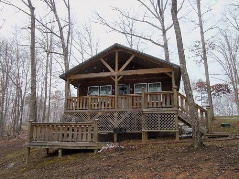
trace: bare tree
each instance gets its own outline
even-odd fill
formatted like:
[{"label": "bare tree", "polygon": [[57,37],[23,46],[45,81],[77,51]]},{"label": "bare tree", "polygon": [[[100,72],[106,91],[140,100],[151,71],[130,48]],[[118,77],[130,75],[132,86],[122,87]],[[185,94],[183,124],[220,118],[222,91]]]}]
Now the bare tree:
[{"label": "bare tree", "polygon": [[[95,37],[94,36],[92,31],[92,27],[90,23],[91,22],[83,24],[76,30],[75,31],[76,34],[74,38],[73,37],[74,45],[75,49],[80,53],[81,58],[81,62],[82,62],[93,56],[98,53],[99,44],[99,40]],[[80,63],[79,60],[78,63]]]},{"label": "bare tree", "polygon": [[[142,0],[137,0],[142,7],[144,7],[145,11],[144,15],[141,18],[137,15],[132,15],[130,14],[130,10],[127,10],[123,11],[118,8],[114,8],[113,10],[119,13],[119,20],[117,20],[112,23],[107,22],[100,14],[96,13],[97,17],[99,23],[106,26],[110,29],[119,33],[123,34],[128,38],[126,38],[130,45],[132,46],[132,37],[140,38],[141,39],[150,42],[155,45],[156,45],[164,50],[164,54],[165,58],[166,61],[170,61],[168,43],[167,32],[172,28],[173,24],[172,22],[168,23],[166,23],[167,21],[165,20],[166,16],[166,12],[168,8],[169,2],[169,0],[163,1],[165,0],[150,0],[148,3]],[[153,31],[158,33],[157,36],[153,36],[152,34],[148,35],[144,33],[146,32],[141,32],[137,31],[135,27],[135,23],[138,23],[153,29]],[[182,7],[183,3],[182,3],[179,9],[179,11]],[[159,41],[164,41],[162,42]]]},{"label": "bare tree", "polygon": [[207,89],[208,96],[208,100],[212,116],[213,117],[214,117],[213,106],[211,91],[210,85],[211,87],[209,75],[208,64],[207,52],[205,39],[204,32],[205,34],[204,30],[202,18],[201,5],[201,1],[199,0],[197,0],[197,12],[199,24],[200,31],[201,43],[202,53],[202,57],[204,64],[205,73]]},{"label": "bare tree", "polygon": [[225,30],[221,30],[221,36],[217,41],[215,51],[212,55],[219,63],[222,67],[230,82],[230,85],[232,85],[235,101],[237,105],[237,111],[239,115],[239,94],[238,90],[239,84],[239,79],[238,70],[239,66],[238,61],[239,45],[239,34],[237,33],[232,32],[228,29]]},{"label": "bare tree", "polygon": [[26,2],[22,0],[23,3],[28,7],[30,11],[31,23],[30,31],[31,29],[31,43],[30,47],[31,59],[31,92],[30,109],[30,113],[29,117],[31,121],[32,120],[36,121],[37,119],[37,108],[36,91],[36,69],[35,52],[35,12],[35,8],[32,4],[31,0],[27,0],[27,2]]},{"label": "bare tree", "polygon": [[[69,70],[69,50],[71,31],[71,14],[70,1],[68,0],[62,0],[67,10],[67,20],[65,24],[62,24],[62,22],[64,23],[65,21],[61,21],[60,17],[59,17],[56,5],[55,0],[44,0],[44,1],[54,14],[58,27],[59,31],[59,35],[58,37],[60,38],[62,50],[62,54],[64,58],[64,62],[65,72]],[[64,28],[67,27],[67,30],[65,34],[64,32]]]},{"label": "bare tree", "polygon": [[194,148],[199,148],[203,146],[202,140],[201,137],[201,133],[199,127],[199,121],[198,117],[196,113],[195,104],[194,100],[190,83],[190,80],[187,71],[186,62],[185,57],[183,44],[180,26],[178,21],[177,12],[178,14],[177,4],[177,0],[172,0],[172,9],[171,7],[172,19],[173,23],[176,37],[178,52],[179,60],[181,69],[185,92],[188,100],[189,108],[189,114],[192,121],[192,125],[193,133],[192,132],[193,139],[193,143],[192,143]]}]

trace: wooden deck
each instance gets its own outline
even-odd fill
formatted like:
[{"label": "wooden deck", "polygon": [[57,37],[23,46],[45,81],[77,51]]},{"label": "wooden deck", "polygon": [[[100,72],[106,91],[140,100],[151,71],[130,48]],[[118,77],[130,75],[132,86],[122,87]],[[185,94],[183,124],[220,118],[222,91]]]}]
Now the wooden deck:
[{"label": "wooden deck", "polygon": [[58,149],[59,157],[63,156],[62,155],[62,149],[93,149],[96,153],[104,144],[98,142],[98,121],[96,120],[93,122],[81,122],[75,123],[77,122],[59,123],[39,123],[30,121],[28,128],[28,138],[26,143],[27,151],[27,162],[29,161],[30,153],[30,149],[34,147],[41,148],[45,148],[49,151],[49,148],[53,148]]},{"label": "wooden deck", "polygon": [[[104,144],[98,141],[98,133],[113,133],[115,128],[125,128],[127,133],[142,133],[142,141],[147,141],[149,132],[171,132],[176,133],[176,139],[179,140],[178,120],[181,120],[191,126],[191,120],[189,117],[189,108],[187,99],[183,94],[172,92],[159,92],[157,93],[143,93],[139,95],[129,95],[119,96],[118,100],[117,110],[115,103],[115,97],[110,96],[104,97],[91,97],[69,98],[63,121],[58,123],[47,123],[29,122],[28,139],[26,144],[27,150],[27,162],[29,159],[31,147],[45,148],[49,151],[49,148],[56,148],[59,152],[59,158],[62,154],[62,149],[92,149],[96,151],[101,148]],[[209,111],[197,105],[195,106],[200,122],[201,133],[208,133],[210,124],[210,109]],[[117,135],[115,132],[114,137],[114,141],[117,142]]]}]

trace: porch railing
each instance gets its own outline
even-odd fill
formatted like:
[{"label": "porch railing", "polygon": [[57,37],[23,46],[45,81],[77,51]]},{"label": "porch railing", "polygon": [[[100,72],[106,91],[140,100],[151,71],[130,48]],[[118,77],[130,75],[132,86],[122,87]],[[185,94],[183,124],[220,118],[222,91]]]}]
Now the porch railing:
[{"label": "porch railing", "polygon": [[93,122],[95,123],[88,122],[84,122],[76,123],[72,122],[62,123],[47,123],[29,122],[28,139],[29,142],[98,142],[98,127],[97,120]]},{"label": "porch railing", "polygon": [[145,93],[145,102],[146,100],[145,107],[148,108],[170,108],[174,107],[174,101],[173,97],[174,93],[169,91],[163,91],[161,92],[155,92]]},{"label": "porch railing", "polygon": [[[181,112],[187,115],[189,115],[189,108],[188,101],[186,97],[187,96],[181,95],[183,94],[178,93],[178,107]],[[196,110],[199,120],[202,123],[200,124],[206,125],[207,121],[206,122],[207,116],[207,110],[200,106],[196,104]]]},{"label": "porch railing", "polygon": [[[146,108],[170,108],[174,107],[173,92],[169,91],[164,91],[160,92],[147,92],[143,93],[143,97],[142,94],[134,94],[122,95],[118,96],[118,101],[117,108],[120,109],[133,109],[142,108],[142,99],[144,96],[144,102],[143,107]],[[86,110],[90,109],[94,110],[99,109],[115,109],[116,107],[115,100],[115,96],[111,95],[109,96],[91,96],[73,97],[69,97],[67,100],[67,110]]]}]

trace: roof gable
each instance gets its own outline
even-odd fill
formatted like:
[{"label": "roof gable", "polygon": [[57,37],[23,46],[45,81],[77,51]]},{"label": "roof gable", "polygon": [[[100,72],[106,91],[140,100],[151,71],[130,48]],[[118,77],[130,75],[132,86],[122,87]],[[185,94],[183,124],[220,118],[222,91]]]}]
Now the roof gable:
[{"label": "roof gable", "polygon": [[161,59],[139,51],[127,47],[116,43],[92,57],[82,63],[81,63],[60,76],[60,78],[64,79],[65,80],[68,75],[77,74],[84,74],[91,73],[106,72],[110,70],[102,63],[101,59],[103,59],[108,65],[109,63],[110,68],[114,69],[115,62],[114,61],[115,52],[119,50],[119,69],[123,66],[128,59],[133,55],[135,55],[133,59],[130,63],[131,63],[131,65],[126,67],[125,70],[142,69],[148,69],[158,67],[158,68],[163,67],[170,67],[174,68],[176,77],[178,76],[180,81],[180,67],[177,65],[166,61]]}]

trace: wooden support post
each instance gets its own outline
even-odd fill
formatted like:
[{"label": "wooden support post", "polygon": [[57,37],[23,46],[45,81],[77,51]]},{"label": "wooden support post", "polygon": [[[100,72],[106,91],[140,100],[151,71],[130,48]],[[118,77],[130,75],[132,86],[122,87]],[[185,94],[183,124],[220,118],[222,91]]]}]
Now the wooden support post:
[{"label": "wooden support post", "polygon": [[91,102],[91,97],[90,95],[88,99],[89,99],[88,105],[88,109],[91,110],[92,107]]},{"label": "wooden support post", "polygon": [[177,129],[176,134],[176,140],[179,140],[179,131],[178,118],[178,110],[175,115],[176,119],[175,118],[176,126],[176,131]]},{"label": "wooden support post", "polygon": [[174,103],[174,106],[177,110],[178,108],[178,99],[177,90],[177,86],[173,86],[173,90],[174,96],[173,97],[174,101],[173,99]]},{"label": "wooden support post", "polygon": [[143,86],[141,90],[142,93],[141,106],[143,110],[145,107],[145,90]]},{"label": "wooden support post", "polygon": [[207,122],[206,120],[207,126],[208,133],[212,133],[212,126],[211,128],[212,116],[211,107],[210,106],[206,106],[207,112],[207,117],[206,118]]},{"label": "wooden support post", "polygon": [[115,76],[115,109],[118,109],[118,76]]},{"label": "wooden support post", "polygon": [[94,134],[93,139],[94,137],[94,142],[96,142],[97,144],[98,140],[98,119],[95,119],[94,122]]},{"label": "wooden support post", "polygon": [[33,131],[32,124],[33,120],[29,120],[28,125],[28,133],[27,140],[29,143],[32,139]]},{"label": "wooden support post", "polygon": [[114,133],[114,143],[117,143],[118,139],[117,141],[118,135],[117,133]]},{"label": "wooden support post", "polygon": [[58,149],[58,158],[61,158],[62,157],[62,153],[63,153],[62,149]]},{"label": "wooden support post", "polygon": [[49,148],[46,148],[46,154],[48,157],[49,153]]},{"label": "wooden support post", "polygon": [[26,160],[26,164],[28,164],[30,155],[30,149],[32,148],[28,147],[27,148],[27,153]]},{"label": "wooden support post", "polygon": [[67,110],[67,100],[69,96],[69,79],[67,79],[65,83],[65,106],[64,104],[65,110]]},{"label": "wooden support post", "polygon": [[147,141],[148,139],[148,132],[144,131],[142,131],[142,141],[143,143]]},{"label": "wooden support post", "polygon": [[[117,73],[116,73],[115,76],[115,109],[118,109],[118,77]],[[116,51],[115,56],[115,72],[116,72],[118,72],[119,68],[118,67],[119,58],[118,57],[118,51]]]},{"label": "wooden support post", "polygon": [[80,97],[80,85],[78,85],[77,90],[77,97]]}]

